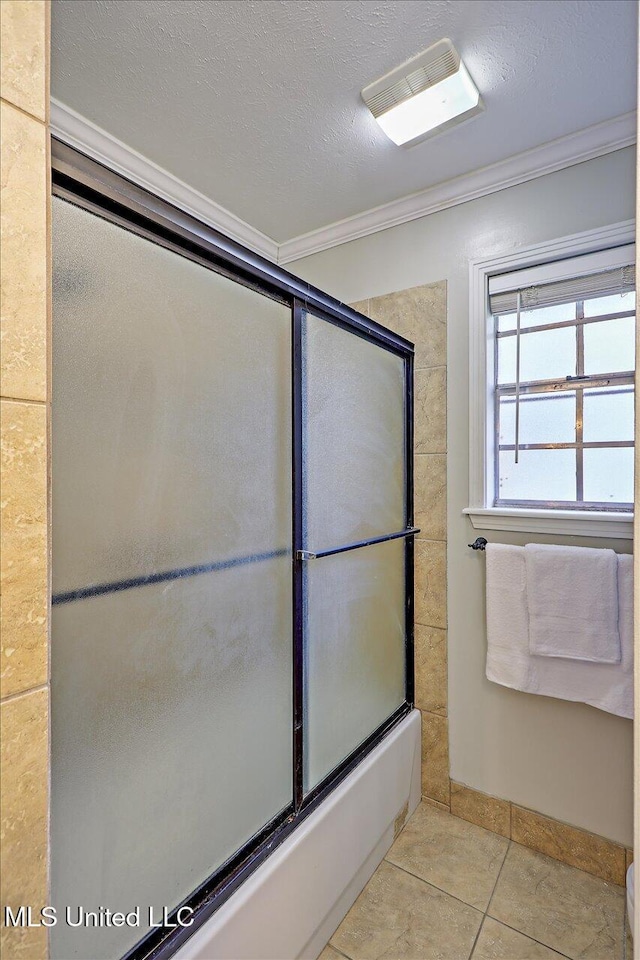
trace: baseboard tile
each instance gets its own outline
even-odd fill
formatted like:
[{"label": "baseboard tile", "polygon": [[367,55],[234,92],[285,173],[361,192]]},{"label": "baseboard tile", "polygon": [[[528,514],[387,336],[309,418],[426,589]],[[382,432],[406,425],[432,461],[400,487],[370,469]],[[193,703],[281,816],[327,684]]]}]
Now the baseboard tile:
[{"label": "baseboard tile", "polygon": [[451,780],[451,811],[454,815],[483,827],[507,838],[511,838],[511,804],[507,801],[484,794]]},{"label": "baseboard tile", "polygon": [[623,846],[605,838],[502,799],[490,796],[465,785],[451,780],[451,813],[510,839],[525,846],[612,883],[624,885],[626,869],[633,858],[633,852]]},{"label": "baseboard tile", "polygon": [[512,839],[532,849],[612,883],[625,885],[625,848],[609,840],[535,812],[512,804]]}]

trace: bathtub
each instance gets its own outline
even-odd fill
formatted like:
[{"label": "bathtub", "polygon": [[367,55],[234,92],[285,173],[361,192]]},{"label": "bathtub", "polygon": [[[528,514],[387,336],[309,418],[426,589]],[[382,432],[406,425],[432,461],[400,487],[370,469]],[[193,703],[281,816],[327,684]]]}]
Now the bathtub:
[{"label": "bathtub", "polygon": [[395,832],[419,804],[421,792],[421,726],[419,710],[412,710],[300,826],[175,954],[176,960],[310,960],[315,960],[393,842]]}]

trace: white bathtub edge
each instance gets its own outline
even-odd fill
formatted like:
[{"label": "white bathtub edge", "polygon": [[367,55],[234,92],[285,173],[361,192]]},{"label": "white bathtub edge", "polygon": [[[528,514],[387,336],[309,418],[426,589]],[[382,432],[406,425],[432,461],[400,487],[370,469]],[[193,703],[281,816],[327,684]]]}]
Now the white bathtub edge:
[{"label": "white bathtub edge", "polygon": [[419,711],[413,710],[294,832],[175,954],[176,960],[315,960],[393,842],[395,820],[407,805],[409,815],[416,809],[421,797],[420,760],[421,721]]}]

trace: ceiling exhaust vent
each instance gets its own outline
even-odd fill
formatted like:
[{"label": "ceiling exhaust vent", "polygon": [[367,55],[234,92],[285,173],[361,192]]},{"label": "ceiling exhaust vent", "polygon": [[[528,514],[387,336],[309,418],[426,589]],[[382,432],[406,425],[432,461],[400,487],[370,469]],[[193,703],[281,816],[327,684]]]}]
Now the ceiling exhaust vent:
[{"label": "ceiling exhaust vent", "polygon": [[362,98],[386,134],[397,144],[413,144],[474,116],[484,109],[479,93],[458,53],[449,39],[443,39],[362,90]]}]

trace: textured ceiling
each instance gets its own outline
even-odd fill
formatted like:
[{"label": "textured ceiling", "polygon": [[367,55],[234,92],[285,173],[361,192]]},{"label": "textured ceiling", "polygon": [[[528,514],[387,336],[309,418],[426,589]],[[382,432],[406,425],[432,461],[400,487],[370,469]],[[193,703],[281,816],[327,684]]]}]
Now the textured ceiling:
[{"label": "textured ceiling", "polygon": [[[635,108],[636,0],[256,0],[53,0],[52,95],[278,242],[444,181]],[[383,134],[359,98],[361,88],[444,36],[452,38],[484,97],[486,112],[457,128],[409,149],[394,146]]]}]

